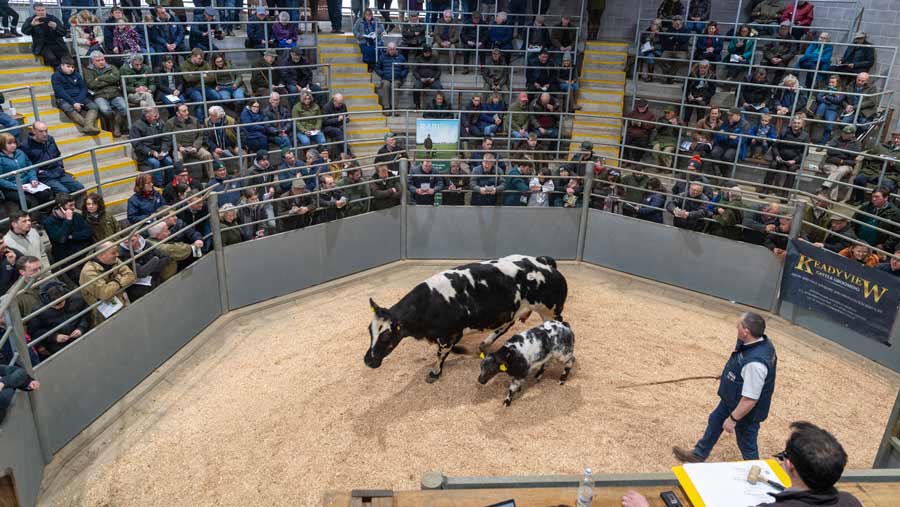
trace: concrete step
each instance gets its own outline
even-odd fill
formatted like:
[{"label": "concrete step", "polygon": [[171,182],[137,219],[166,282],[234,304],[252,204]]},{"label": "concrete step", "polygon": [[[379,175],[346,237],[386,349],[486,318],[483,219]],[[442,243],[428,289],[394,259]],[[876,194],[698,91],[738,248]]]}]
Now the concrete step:
[{"label": "concrete step", "polygon": [[322,63],[329,63],[333,74],[338,73],[367,73],[367,66],[365,63],[361,63],[361,55],[356,60],[348,62],[336,61],[328,61]]},{"label": "concrete step", "polygon": [[371,75],[367,73],[345,72],[333,72],[331,77],[334,87],[339,89],[342,86],[356,84],[371,83],[372,79]]},{"label": "concrete step", "polygon": [[573,127],[570,135],[574,138],[578,136],[587,135],[601,135],[619,138],[621,130],[620,128],[613,126],[604,126],[600,124],[589,125],[576,123]]},{"label": "concrete step", "polygon": [[43,61],[32,54],[24,53],[10,53],[4,48],[0,48],[0,65],[2,65],[4,69],[9,69],[26,67],[43,66]]},{"label": "concrete step", "polygon": [[624,91],[620,90],[608,89],[593,90],[582,89],[579,93],[579,99],[582,101],[586,100],[590,101],[609,102],[613,102],[620,100],[624,97]]},{"label": "concrete step", "polygon": [[602,51],[606,51],[627,52],[632,43],[628,41],[604,40],[598,41],[587,41],[585,45],[587,50]]},{"label": "concrete step", "polygon": [[588,60],[586,59],[583,64],[582,71],[589,70],[603,70],[622,71],[624,68],[624,61],[618,61],[603,59],[592,59]]},{"label": "concrete step", "polygon": [[381,128],[352,130],[348,131],[346,135],[349,140],[363,140],[372,139],[383,140],[383,135],[392,131],[385,126]]},{"label": "concrete step", "polygon": [[579,99],[578,104],[582,106],[584,112],[589,112],[601,114],[610,114],[621,115],[623,107],[623,100],[597,100]]},{"label": "concrete step", "polygon": [[113,142],[113,138],[110,132],[102,132],[95,136],[70,135],[56,136],[56,141],[62,153],[71,153],[85,149],[107,145]]},{"label": "concrete step", "polygon": [[125,214],[127,210],[127,200],[133,193],[133,185],[133,181],[126,185],[117,185],[103,188],[103,195],[107,210],[111,210],[114,215]]},{"label": "concrete step", "polygon": [[[126,176],[133,176],[137,174],[137,164],[132,160],[124,157],[120,157],[114,162],[110,162],[98,163],[98,171],[100,175],[101,184],[110,182],[110,180]],[[94,184],[93,170],[89,163],[87,167],[81,166],[70,167],[67,163],[66,168],[77,179],[85,185]]]},{"label": "concrete step", "polygon": [[4,41],[0,43],[0,52],[7,55],[20,54],[25,54],[32,55],[31,37],[21,37],[14,39],[1,39]]},{"label": "concrete step", "polygon": [[0,84],[19,86],[29,84],[34,81],[49,81],[53,71],[49,67],[30,65],[14,68],[3,65],[3,70],[0,70]]},{"label": "concrete step", "polygon": [[621,70],[588,69],[587,69],[581,72],[581,78],[582,82],[587,83],[591,82],[593,80],[600,80],[611,81],[623,84],[625,83],[625,72]]},{"label": "concrete step", "polygon": [[[8,104],[16,108],[18,113],[33,115],[33,109],[35,105],[40,113],[41,119],[44,120],[45,112],[56,108],[53,102],[52,94],[47,94],[36,94],[34,106],[29,96],[7,99]],[[53,112],[47,115],[52,116]]]},{"label": "concrete step", "polygon": [[341,53],[352,53],[361,54],[359,50],[358,44],[350,42],[335,42],[335,39],[325,39],[325,42],[320,42],[317,46],[320,55],[324,54]]},{"label": "concrete step", "polygon": [[376,94],[372,93],[361,93],[355,94],[345,94],[345,103],[349,106],[365,106],[369,109],[378,109],[379,107],[378,98]]},{"label": "concrete step", "polygon": [[617,62],[623,65],[627,58],[627,51],[617,50],[609,51],[611,50],[589,50],[584,51],[584,60],[585,64],[593,62]]},{"label": "concrete step", "polygon": [[338,53],[326,53],[320,54],[320,63],[357,63],[362,61],[361,55],[357,52],[353,53],[347,52],[342,52]]}]

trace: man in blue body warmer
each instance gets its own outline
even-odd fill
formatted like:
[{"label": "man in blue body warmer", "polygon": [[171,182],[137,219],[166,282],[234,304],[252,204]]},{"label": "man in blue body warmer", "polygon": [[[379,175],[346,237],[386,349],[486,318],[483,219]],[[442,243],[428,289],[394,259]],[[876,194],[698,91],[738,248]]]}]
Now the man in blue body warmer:
[{"label": "man in blue body warmer", "polygon": [[705,433],[692,450],[673,446],[673,453],[678,460],[691,463],[705,461],[717,442],[723,430],[736,435],[737,443],[744,460],[759,459],[757,440],[760,423],[767,418],[776,380],[777,356],[773,344],[765,334],[766,321],[757,313],[745,312],[737,323],[737,344],[722,372],[718,393],[720,400],[717,406],[710,415]]}]

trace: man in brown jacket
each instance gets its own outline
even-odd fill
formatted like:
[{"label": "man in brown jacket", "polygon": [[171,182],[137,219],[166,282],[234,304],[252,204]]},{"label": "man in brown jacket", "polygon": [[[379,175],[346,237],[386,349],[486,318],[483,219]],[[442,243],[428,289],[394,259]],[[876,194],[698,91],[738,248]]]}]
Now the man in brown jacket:
[{"label": "man in brown jacket", "polygon": [[205,181],[212,178],[212,155],[204,146],[204,133],[198,129],[202,128],[197,118],[190,115],[189,109],[186,104],[179,104],[176,109],[176,114],[165,123],[168,131],[175,133],[175,161],[182,160],[189,171],[192,179]]},{"label": "man in brown jacket", "polygon": [[110,317],[129,304],[128,298],[124,290],[136,281],[135,273],[125,264],[114,268],[118,261],[118,252],[116,244],[107,240],[96,247],[96,254],[94,258],[83,266],[79,279],[79,285],[91,284],[81,288],[82,295],[89,306],[101,300],[100,305],[93,309],[93,320],[95,325]]},{"label": "man in brown jacket", "polygon": [[456,63],[455,55],[456,54],[454,49],[459,47],[459,26],[453,18],[453,11],[449,10],[444,10],[441,18],[438,23],[434,23],[434,28],[432,34],[435,48],[439,51],[449,51],[449,61],[452,65]]}]

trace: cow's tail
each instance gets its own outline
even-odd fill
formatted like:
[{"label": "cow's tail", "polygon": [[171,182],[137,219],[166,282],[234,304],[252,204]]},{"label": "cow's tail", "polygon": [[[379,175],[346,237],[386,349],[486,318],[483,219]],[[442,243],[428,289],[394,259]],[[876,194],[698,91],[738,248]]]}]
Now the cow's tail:
[{"label": "cow's tail", "polygon": [[554,269],[556,269],[557,265],[555,259],[551,257],[547,256],[540,256],[536,258],[538,259],[537,260],[542,263],[548,265]]}]

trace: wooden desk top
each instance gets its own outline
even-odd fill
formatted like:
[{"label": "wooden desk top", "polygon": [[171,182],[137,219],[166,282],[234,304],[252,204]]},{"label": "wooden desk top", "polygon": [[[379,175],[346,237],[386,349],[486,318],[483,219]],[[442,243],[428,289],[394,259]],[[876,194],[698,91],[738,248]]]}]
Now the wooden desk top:
[{"label": "wooden desk top", "polygon": [[[509,499],[515,499],[517,507],[557,507],[561,506],[574,507],[576,498],[576,488],[513,488],[511,489],[468,489],[394,492],[394,498],[375,498],[371,499],[351,498],[350,492],[330,492],[325,495],[323,506],[328,507],[483,507]],[[855,496],[867,507],[897,507],[900,496],[900,482],[843,482],[838,484],[840,490],[849,492]],[[685,507],[691,507],[680,487],[676,485],[670,486],[630,487],[594,487],[593,507],[621,507],[621,498],[628,490],[633,489],[645,495],[649,499],[651,507],[665,507],[658,493],[667,490],[673,490]]]}]

